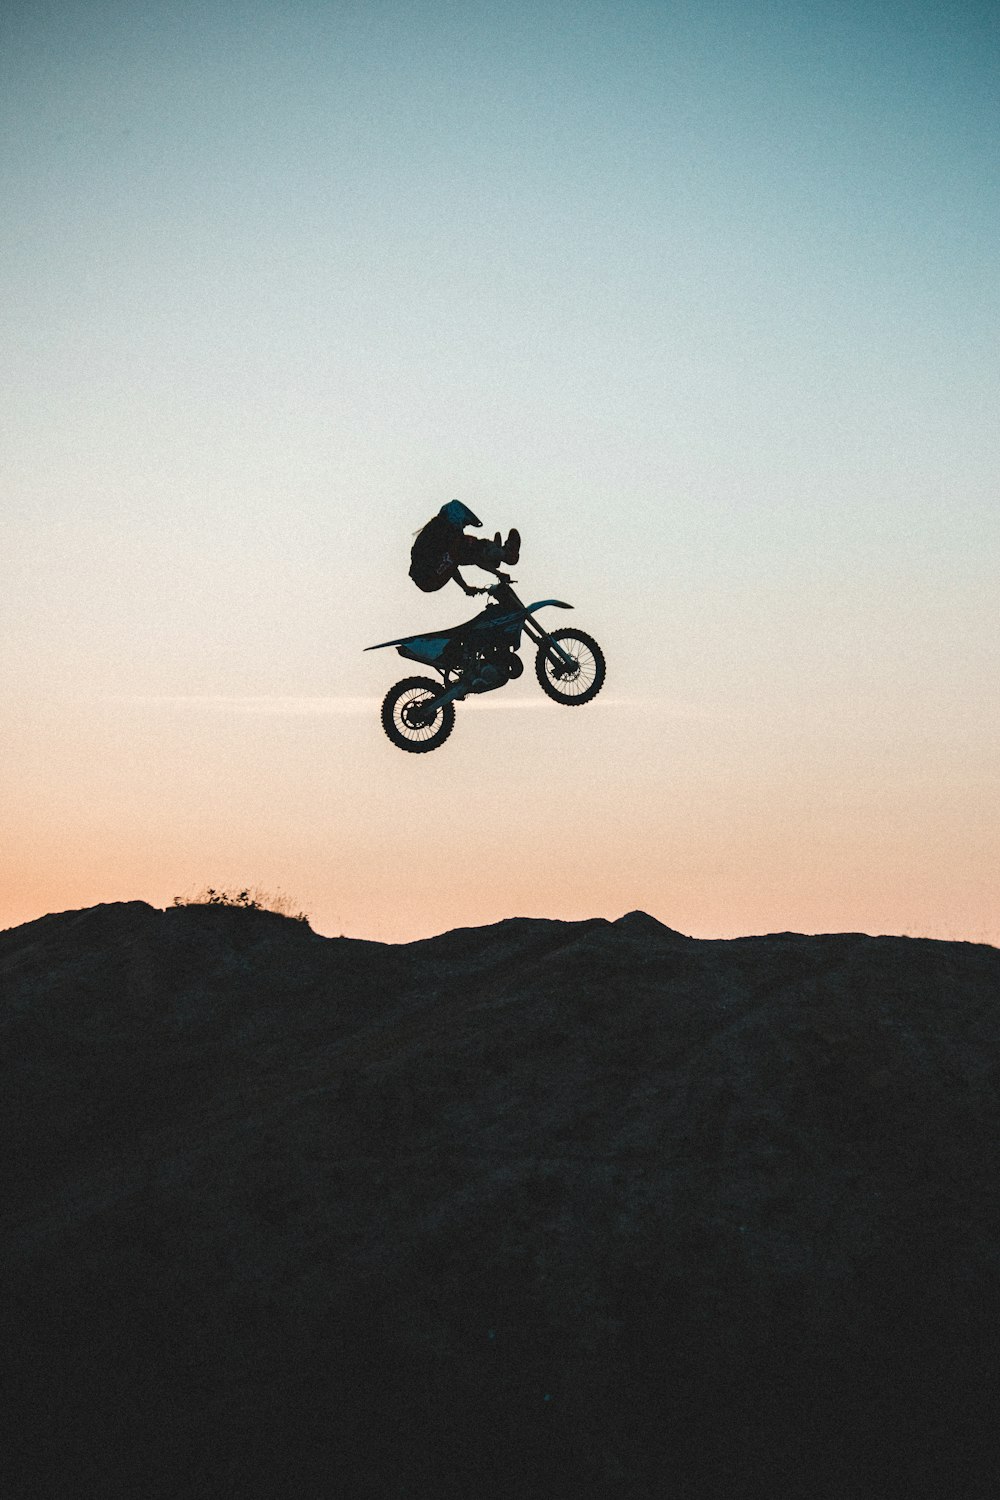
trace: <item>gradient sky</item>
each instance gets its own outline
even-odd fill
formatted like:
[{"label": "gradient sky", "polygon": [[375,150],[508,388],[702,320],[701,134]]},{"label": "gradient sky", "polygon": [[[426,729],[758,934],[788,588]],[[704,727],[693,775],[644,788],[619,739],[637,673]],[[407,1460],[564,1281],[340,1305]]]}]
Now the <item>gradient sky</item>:
[{"label": "gradient sky", "polygon": [[[0,11],[0,334],[2,405],[0,926],[99,901],[141,898],[159,905],[208,885],[258,885],[290,894],[321,930],[396,941],[512,915],[614,917],[636,906],[698,937],[780,930],[898,932],[1000,943],[998,711],[1000,26],[994,4],[786,3],[249,3],[8,0]],[[421,596],[405,576],[412,532],[455,495],[496,528],[522,529],[521,593],[569,599],[609,657],[606,693],[573,712],[544,700],[530,673],[496,697],[460,707],[452,740],[429,757],[404,756],[382,736],[377,704],[408,664],[364,645],[467,617],[462,595]]]}]

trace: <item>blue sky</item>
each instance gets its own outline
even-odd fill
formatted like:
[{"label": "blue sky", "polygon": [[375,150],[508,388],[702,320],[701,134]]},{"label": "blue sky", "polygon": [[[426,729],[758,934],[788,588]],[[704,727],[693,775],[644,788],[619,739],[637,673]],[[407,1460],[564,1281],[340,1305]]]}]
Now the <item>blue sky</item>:
[{"label": "blue sky", "polygon": [[[991,886],[996,867],[997,469],[998,24],[993,8],[868,5],[34,5],[6,7],[0,68],[4,552],[0,573],[14,871],[0,897],[0,922],[111,893],[169,899],[171,883],[285,883],[325,921],[391,937],[522,910],[583,915],[641,905],[686,930],[743,931],[762,925],[914,929],[1000,938]],[[455,494],[496,527],[521,526],[525,592],[569,598],[607,650],[618,708],[595,704],[591,717],[472,713],[421,772],[381,741],[376,717],[321,706],[380,698],[395,673],[389,658],[362,655],[368,642],[462,617],[464,602],[419,597],[405,576],[410,533]],[[481,813],[436,830],[425,860],[396,863],[394,829],[425,800]],[[578,826],[582,807],[600,833],[601,884]],[[322,861],[328,848],[344,848],[362,887]],[[518,875],[546,846],[547,881]],[[502,827],[512,854],[497,873],[493,841]],[[68,828],[76,855],[53,854]]]}]

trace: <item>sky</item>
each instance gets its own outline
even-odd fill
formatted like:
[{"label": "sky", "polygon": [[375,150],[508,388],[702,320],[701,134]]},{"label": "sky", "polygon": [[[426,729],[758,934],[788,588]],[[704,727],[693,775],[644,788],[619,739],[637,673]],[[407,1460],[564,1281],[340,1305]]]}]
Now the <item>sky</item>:
[{"label": "sky", "polygon": [[[398,942],[515,915],[576,919],[641,909],[699,938],[788,930],[890,932],[1000,944],[1000,758],[998,754],[1000,471],[1000,20],[995,5],[791,0],[444,2],[437,0],[147,0],[9,0],[0,10],[0,737],[0,927],[103,901],[142,899],[161,906],[210,886],[283,892],[323,932]],[[381,733],[380,699],[413,666],[369,644],[462,621],[471,608],[458,589],[422,596],[406,577],[412,533],[454,496],[495,529],[521,529],[520,593],[568,600],[609,661],[605,691],[572,711],[545,700],[532,673],[459,711],[450,741],[430,755],[403,755]]]}]

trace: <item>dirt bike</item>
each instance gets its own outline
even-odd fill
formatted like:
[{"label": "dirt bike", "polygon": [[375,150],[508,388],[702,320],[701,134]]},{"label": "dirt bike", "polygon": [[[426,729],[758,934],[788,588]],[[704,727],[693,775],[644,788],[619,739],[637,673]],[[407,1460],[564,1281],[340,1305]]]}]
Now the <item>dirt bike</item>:
[{"label": "dirt bike", "polygon": [[593,700],[603,685],[607,668],[601,648],[591,636],[575,630],[546,632],[534,617],[542,607],[573,608],[562,601],[549,599],[526,605],[514,594],[512,578],[500,573],[498,582],[474,592],[491,595],[491,602],[474,618],[456,627],[393,640],[364,649],[371,650],[395,647],[399,655],[434,669],[442,677],[442,685],[426,677],[409,677],[395,684],[383,700],[381,715],[384,731],[394,745],[409,752],[426,753],[443,744],[455,725],[455,703],[468,696],[495,690],[520,677],[525,667],[517,654],[524,634],[536,645],[535,672],[542,690],[557,703],[575,707]]}]

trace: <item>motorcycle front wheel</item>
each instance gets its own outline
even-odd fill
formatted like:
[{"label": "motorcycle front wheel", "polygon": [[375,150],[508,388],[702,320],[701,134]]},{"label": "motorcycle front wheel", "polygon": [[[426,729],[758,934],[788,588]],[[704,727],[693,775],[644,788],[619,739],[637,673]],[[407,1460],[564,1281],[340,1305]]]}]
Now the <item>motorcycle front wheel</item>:
[{"label": "motorcycle front wheel", "polygon": [[536,658],[536,674],[543,691],[557,703],[572,706],[581,705],[592,700],[602,688],[606,673],[606,664],[602,650],[595,640],[583,632],[567,630],[552,633],[550,639],[557,642],[569,661],[545,643],[539,647]]},{"label": "motorcycle front wheel", "polygon": [[429,712],[424,705],[441,695],[442,687],[430,679],[415,677],[401,681],[389,690],[382,704],[381,715],[383,728],[390,741],[400,749],[414,753],[429,752],[444,742],[454,726],[455,710],[453,702],[448,702]]}]

